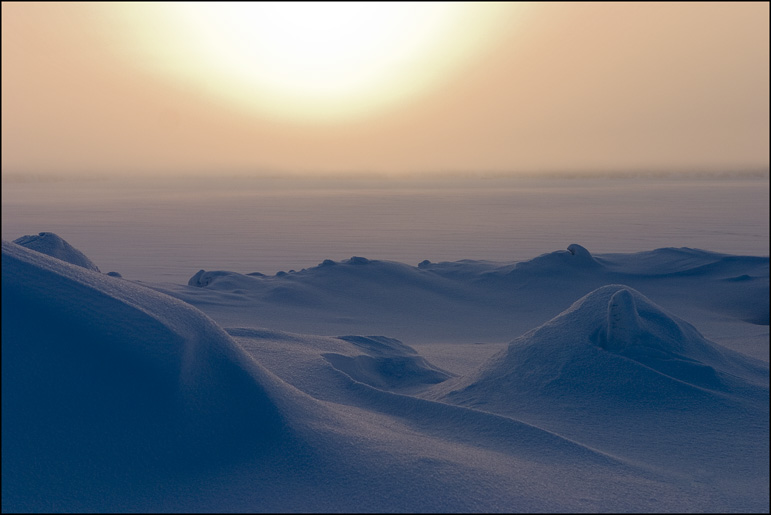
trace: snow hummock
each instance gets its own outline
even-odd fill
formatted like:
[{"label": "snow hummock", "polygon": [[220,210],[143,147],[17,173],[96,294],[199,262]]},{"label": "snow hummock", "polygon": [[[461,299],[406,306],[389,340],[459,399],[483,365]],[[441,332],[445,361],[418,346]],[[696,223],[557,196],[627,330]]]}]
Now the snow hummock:
[{"label": "snow hummock", "polygon": [[[607,285],[585,295],[557,317],[519,337],[475,373],[458,380],[455,384],[442,385],[442,389],[451,389],[447,396],[456,399],[479,399],[487,403],[486,393],[501,398],[501,405],[506,406],[511,397],[538,391],[578,397],[591,389],[593,404],[608,396],[618,403],[610,409],[627,405],[645,395],[661,403],[671,402],[660,393],[673,384],[680,390],[687,386],[699,391],[707,389],[727,393],[742,385],[750,390],[762,389],[768,380],[768,368],[762,363],[708,341],[689,323],[667,312],[634,289],[624,285]],[[646,380],[634,381],[644,376]]]},{"label": "snow hummock", "polygon": [[341,336],[340,339],[353,344],[363,352],[352,357],[336,353],[325,353],[321,355],[335,368],[357,381],[373,386],[386,389],[393,389],[439,383],[452,375],[432,365],[421,356],[412,348],[395,339],[382,336]]},{"label": "snow hummock", "polygon": [[[507,416],[511,416],[652,469],[666,468],[683,472],[697,468],[720,470],[724,481],[750,481],[742,476],[751,468],[759,473],[768,467],[769,365],[707,341],[691,324],[671,314],[628,285],[606,285],[586,295],[556,317],[516,339],[472,373],[436,385],[426,397]],[[756,486],[760,488],[769,479],[764,471]]]},{"label": "snow hummock", "polygon": [[14,240],[14,243],[84,268],[99,272],[98,267],[84,254],[56,234],[51,232],[41,232],[37,235],[26,235]]},{"label": "snow hummock", "polygon": [[551,273],[563,273],[567,272],[572,273],[583,270],[590,270],[595,268],[601,266],[588,250],[583,246],[573,243],[568,246],[566,251],[558,251],[541,255],[529,261],[518,263],[516,269],[522,270],[543,272],[547,270]]},{"label": "snow hummock", "polygon": [[3,345],[2,395],[3,417],[3,505],[17,509],[74,510],[105,506],[109,499],[133,505],[129,498],[159,476],[189,474],[264,454],[290,440],[285,416],[275,399],[281,383],[249,357],[216,323],[192,306],[141,286],[91,271],[4,241],[2,245]]}]

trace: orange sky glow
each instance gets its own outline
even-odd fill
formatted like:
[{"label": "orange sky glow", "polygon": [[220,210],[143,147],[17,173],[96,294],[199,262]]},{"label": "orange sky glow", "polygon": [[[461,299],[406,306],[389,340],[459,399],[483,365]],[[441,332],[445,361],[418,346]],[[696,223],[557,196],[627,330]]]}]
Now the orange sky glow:
[{"label": "orange sky glow", "polygon": [[680,170],[768,168],[769,148],[769,3],[732,3],[327,3],[2,3],[2,173],[175,174],[348,173],[352,174],[525,173],[548,171]]}]

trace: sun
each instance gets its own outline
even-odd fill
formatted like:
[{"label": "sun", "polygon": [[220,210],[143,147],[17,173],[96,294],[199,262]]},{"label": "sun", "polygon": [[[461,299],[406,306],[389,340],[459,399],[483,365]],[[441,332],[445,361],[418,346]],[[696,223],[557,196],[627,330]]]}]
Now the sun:
[{"label": "sun", "polygon": [[461,3],[407,2],[172,2],[122,5],[131,37],[134,57],[146,67],[234,105],[273,117],[308,121],[349,118],[381,109],[399,100],[423,92],[481,46],[489,36],[496,18],[494,4],[477,5]]}]

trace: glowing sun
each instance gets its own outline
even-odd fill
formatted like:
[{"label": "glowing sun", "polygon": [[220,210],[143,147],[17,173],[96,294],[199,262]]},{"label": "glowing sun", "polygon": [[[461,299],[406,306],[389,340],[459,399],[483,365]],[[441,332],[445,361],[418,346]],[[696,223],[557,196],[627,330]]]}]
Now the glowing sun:
[{"label": "glowing sun", "polygon": [[396,2],[174,2],[125,5],[124,21],[128,21],[132,49],[143,54],[138,61],[158,72],[244,108],[253,109],[264,115],[308,121],[350,118],[381,109],[395,101],[424,91],[475,52],[490,35],[496,19],[496,4]]}]

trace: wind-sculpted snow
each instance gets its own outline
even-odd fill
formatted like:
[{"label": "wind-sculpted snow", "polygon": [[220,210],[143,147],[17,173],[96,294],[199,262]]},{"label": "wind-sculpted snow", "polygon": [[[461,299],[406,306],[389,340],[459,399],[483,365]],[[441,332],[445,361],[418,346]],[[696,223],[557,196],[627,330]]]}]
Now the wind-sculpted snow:
[{"label": "wind-sculpted snow", "polygon": [[376,387],[387,389],[397,389],[422,385],[439,383],[452,376],[446,372],[430,364],[413,349],[394,339],[381,336],[341,336],[340,339],[353,344],[363,350],[363,354],[349,356],[337,353],[325,353],[321,355],[335,368],[357,381]]},{"label": "wind-sculpted snow", "polygon": [[[202,308],[224,325],[234,325],[247,316],[254,326],[317,334],[382,334],[412,342],[504,342],[551,319],[587,293],[607,284],[626,283],[680,317],[724,320],[768,326],[769,309],[769,258],[731,256],[693,249],[665,249],[629,254],[592,254],[582,246],[572,243],[568,250],[545,254],[525,262],[504,264],[485,261],[422,262],[416,266],[401,263],[355,257],[341,262],[326,260],[316,267],[271,276],[224,271],[200,271],[191,278],[188,287],[168,285],[156,288]],[[759,355],[767,359],[768,352],[761,350]]]},{"label": "wind-sculpted snow", "polygon": [[701,397],[704,391],[730,392],[736,389],[746,389],[760,395],[768,382],[768,368],[765,364],[709,342],[690,324],[668,313],[632,288],[621,285],[607,285],[587,294],[554,319],[514,340],[505,351],[495,357],[478,372],[442,388],[449,389],[448,397],[456,399],[479,399],[484,403],[486,393],[472,393],[484,391],[501,398],[501,404],[506,405],[511,394],[520,395],[520,389],[528,394],[538,392],[576,398],[596,405],[606,399],[614,403],[609,409],[633,406],[641,399],[661,405],[683,400],[680,392],[692,391],[694,396]]},{"label": "wind-sculpted snow", "polygon": [[126,490],[161,471],[194,471],[253,454],[286,438],[283,417],[262,383],[268,375],[213,322],[194,307],[146,288],[80,268],[3,241],[2,274],[3,505],[57,509],[45,499],[83,489],[70,507],[89,506],[101,488]]},{"label": "wind-sculpted snow", "polygon": [[[688,305],[696,314],[716,310],[732,327],[766,329],[743,321],[767,284],[767,262],[698,254],[672,269],[695,271],[655,277],[641,264],[634,273],[627,257],[594,256],[576,244],[523,265],[472,261],[410,265],[361,257],[273,275],[200,270],[186,285],[144,285],[92,271],[5,241],[2,245],[2,511],[57,512],[394,512],[763,511],[768,505],[768,364],[716,345],[646,294],[649,290],[672,305]],[[748,299],[731,308],[694,303],[691,298],[705,292]],[[517,339],[479,368],[478,363],[506,344],[478,343],[481,338],[504,334]],[[423,354],[433,340],[445,351],[461,350],[462,366],[441,353]],[[638,278],[646,295],[631,286],[607,285],[610,277]],[[320,337],[294,332],[299,327],[319,328]]]},{"label": "wind-sculpted snow", "polygon": [[726,478],[733,474],[735,480],[749,470],[768,481],[768,429],[769,371],[767,363],[752,359],[706,340],[692,325],[668,313],[632,288],[622,285],[607,285],[587,294],[554,319],[519,337],[473,373],[436,385],[426,397],[516,417],[620,457],[681,470],[697,467],[719,468]]},{"label": "wind-sculpted snow", "polygon": [[84,254],[57,235],[50,232],[41,232],[37,235],[26,235],[14,240],[14,243],[59,259],[78,266],[91,270],[99,272],[98,267]]}]

